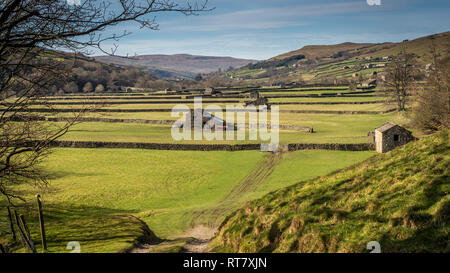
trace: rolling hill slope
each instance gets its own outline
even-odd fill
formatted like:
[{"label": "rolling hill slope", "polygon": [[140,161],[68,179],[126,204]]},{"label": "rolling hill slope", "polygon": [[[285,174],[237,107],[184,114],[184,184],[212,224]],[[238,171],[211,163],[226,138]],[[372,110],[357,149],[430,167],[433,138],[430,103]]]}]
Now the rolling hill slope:
[{"label": "rolling hill slope", "polygon": [[450,158],[449,129],[388,153],[375,156],[359,164],[326,176],[297,184],[291,187],[274,192],[248,204],[225,219],[212,245],[215,251],[236,252],[366,252],[367,242],[378,241],[383,252],[450,252],[450,174],[449,170]]},{"label": "rolling hill slope", "polygon": [[331,56],[340,52],[349,51],[355,50],[367,47],[373,46],[375,44],[365,43],[354,43],[349,42],[335,45],[314,45],[306,46],[298,50],[293,51],[271,58],[272,59],[283,59],[298,55],[305,55],[308,59],[318,58],[322,58],[326,57]]},{"label": "rolling hill slope", "polygon": [[397,43],[382,43],[378,44],[362,43],[350,43],[350,42],[334,45],[314,45],[306,46],[300,49],[276,56],[265,61],[260,62],[254,65],[248,65],[225,74],[229,77],[247,80],[256,80],[262,82],[275,78],[279,81],[283,80],[287,82],[302,80],[306,81],[317,80],[315,81],[328,80],[330,82],[335,79],[348,79],[352,78],[353,73],[358,73],[368,76],[373,72],[383,72],[384,67],[375,67],[372,69],[366,69],[363,67],[367,64],[375,65],[388,63],[382,57],[391,57],[397,55],[404,47],[408,53],[414,53],[417,58],[418,64],[422,67],[431,62],[431,56],[430,51],[433,44],[439,52],[448,52],[450,47],[450,32],[445,32],[422,37],[414,40]]}]

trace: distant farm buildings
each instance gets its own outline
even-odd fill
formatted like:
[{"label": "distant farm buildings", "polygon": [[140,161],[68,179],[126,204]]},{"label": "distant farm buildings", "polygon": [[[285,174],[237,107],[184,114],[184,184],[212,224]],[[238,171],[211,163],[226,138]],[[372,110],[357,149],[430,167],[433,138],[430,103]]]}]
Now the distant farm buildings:
[{"label": "distant farm buildings", "polygon": [[351,68],[348,66],[343,66],[343,70],[347,70]]},{"label": "distant farm buildings", "polygon": [[280,81],[281,82],[276,82],[271,85],[273,87],[285,88],[286,86],[286,84],[285,83]]},{"label": "distant farm buildings", "polygon": [[168,88],[164,90],[164,94],[176,94],[177,92],[169,88]]},{"label": "distant farm buildings", "polygon": [[377,85],[377,80],[375,79],[372,79],[365,81],[361,83],[361,88],[375,88]]},{"label": "distant farm buildings", "polygon": [[380,153],[385,153],[405,144],[406,144],[415,139],[410,131],[400,126],[389,122],[375,129],[375,141],[376,151]]}]

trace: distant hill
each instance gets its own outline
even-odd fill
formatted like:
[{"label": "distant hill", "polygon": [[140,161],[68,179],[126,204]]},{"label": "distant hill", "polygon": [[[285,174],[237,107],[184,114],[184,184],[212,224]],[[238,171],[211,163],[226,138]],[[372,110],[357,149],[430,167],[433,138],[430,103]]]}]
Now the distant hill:
[{"label": "distant hill", "polygon": [[257,62],[256,60],[240,59],[229,57],[201,56],[182,54],[177,54],[175,55],[141,55],[130,58],[126,58],[107,56],[99,56],[95,57],[96,60],[104,63],[120,65],[133,66],[149,71],[154,75],[161,78],[172,78],[176,77],[183,78],[192,78],[199,73],[208,73],[220,70],[228,70],[230,67],[237,68],[253,63]]},{"label": "distant hill", "polygon": [[[334,79],[350,79],[355,72],[367,77],[374,72],[378,73],[383,72],[387,63],[383,57],[391,57],[397,55],[404,47],[408,53],[413,53],[417,58],[417,62],[422,66],[431,62],[431,56],[430,51],[433,43],[439,52],[448,52],[450,45],[450,31],[438,34],[431,35],[409,41],[407,40],[397,43],[390,43],[390,42],[375,44],[367,43],[345,43],[333,45],[310,45],[303,48],[285,53],[253,65],[248,65],[222,75],[234,79],[247,80],[247,84],[257,84],[269,81],[269,79],[274,78],[278,81],[320,81],[327,80],[332,83]],[[372,64],[373,68],[364,68],[368,64]]]},{"label": "distant hill", "polygon": [[258,200],[251,202],[225,219],[213,243],[215,251],[231,253],[250,252],[367,252],[366,246],[370,241],[380,242],[382,252],[450,252],[449,234],[450,228],[450,199],[449,168],[450,160],[449,129],[434,135],[409,144],[385,154],[377,155],[361,163],[326,176],[304,182],[269,194]]},{"label": "distant hill", "polygon": [[309,59],[319,58],[323,58],[337,54],[341,52],[349,51],[372,46],[375,44],[365,43],[352,43],[348,42],[344,43],[335,45],[312,45],[306,46],[298,50],[293,51],[271,58],[271,59],[283,59],[294,56],[299,55],[303,55]]}]

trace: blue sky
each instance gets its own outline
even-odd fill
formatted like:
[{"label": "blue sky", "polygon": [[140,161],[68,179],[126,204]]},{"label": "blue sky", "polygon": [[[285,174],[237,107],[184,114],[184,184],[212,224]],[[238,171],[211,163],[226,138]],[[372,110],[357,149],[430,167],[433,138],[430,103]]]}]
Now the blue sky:
[{"label": "blue sky", "polygon": [[[209,0],[209,7],[214,7],[214,10],[197,16],[187,16],[175,13],[156,14],[156,20],[159,24],[159,30],[140,29],[136,24],[124,24],[113,27],[106,32],[120,33],[125,29],[133,33],[118,42],[119,46],[117,53],[121,55],[166,54],[184,53],[197,55],[224,56],[262,60],[312,44],[333,44],[345,42],[395,42],[450,30],[450,0],[379,0],[382,5],[369,5],[366,0]],[[105,44],[104,48],[109,48],[110,44]]]}]

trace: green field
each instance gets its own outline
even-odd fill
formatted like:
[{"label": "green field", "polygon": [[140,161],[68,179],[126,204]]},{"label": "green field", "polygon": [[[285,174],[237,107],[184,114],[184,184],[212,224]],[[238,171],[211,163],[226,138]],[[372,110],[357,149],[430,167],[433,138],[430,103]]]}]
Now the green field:
[{"label": "green field", "polygon": [[[259,198],[272,191],[314,178],[359,162],[372,156],[374,152],[316,151],[302,151],[272,154],[257,151],[225,152],[163,151],[131,149],[88,149],[58,148],[48,157],[43,166],[51,175],[49,187],[37,189],[30,186],[18,186],[13,189],[26,196],[28,204],[19,203],[18,211],[25,215],[37,244],[39,238],[36,213],[32,199],[38,191],[43,197],[50,252],[66,252],[65,245],[68,241],[80,241],[83,252],[119,252],[128,251],[139,241],[156,243],[157,238],[170,239],[152,251],[179,251],[188,240],[188,231],[193,227],[216,228],[226,216],[249,201]],[[278,117],[282,126],[314,127],[315,134],[293,129],[280,129],[280,143],[369,143],[368,132],[388,121],[404,125],[408,120],[400,114],[306,114],[281,112]],[[204,144],[240,144],[265,142],[260,140],[199,141],[191,140],[176,141],[171,138],[171,124],[150,124],[111,122],[84,122],[74,126],[60,139],[75,141]],[[280,105],[280,110],[353,111],[382,111],[388,108],[383,103],[374,104],[300,105]],[[178,120],[168,112],[89,112],[84,117],[119,119]],[[127,101],[131,104],[112,104],[102,107],[109,109],[171,109],[176,103],[152,104],[141,103],[149,100],[122,100],[118,97],[103,97],[111,101]],[[354,102],[380,100],[376,97],[319,97],[315,98],[291,98],[269,99],[282,102]],[[5,210],[0,210],[0,243],[9,245],[9,238]],[[51,117],[72,117],[72,113],[44,114]],[[55,108],[80,108],[84,106],[74,105],[56,105]],[[224,99],[214,98],[218,105],[225,108]],[[61,122],[50,122],[50,126],[59,126]],[[185,104],[192,108],[193,104],[187,99]],[[25,250],[17,246],[13,249],[20,252]],[[84,100],[65,100],[64,102],[76,102]],[[2,198],[1,205],[6,205]]]},{"label": "green field", "polygon": [[[289,130],[280,130],[280,143],[361,143],[368,142],[367,133],[373,130],[381,124],[390,121],[401,123],[406,122],[402,116],[395,114],[371,115],[356,115],[308,114],[280,113],[280,125],[291,125],[311,127],[315,129],[313,134],[301,131]],[[171,125],[138,124],[128,123],[113,123],[90,122],[79,124],[72,127],[69,133],[62,137],[62,140],[93,141],[122,142],[177,143],[201,143],[205,144],[220,143],[227,144],[250,143],[260,143],[260,140],[227,141],[224,135],[224,140],[204,141],[186,140],[176,141],[171,138]],[[147,118],[152,119],[150,113]]]},{"label": "green field", "polygon": [[282,102],[286,103],[291,102],[345,102],[366,102],[381,101],[385,100],[385,98],[372,96],[370,97],[347,97],[344,96],[340,97],[309,97],[287,98],[269,98],[269,103],[275,104],[278,103]]},{"label": "green field", "polygon": [[280,105],[280,110],[302,110],[325,111],[384,111],[393,108],[382,103],[375,103],[373,104],[359,104],[325,105],[306,105],[296,104]]},{"label": "green field", "polygon": [[[215,221],[219,222],[227,214],[247,201],[261,196],[270,191],[344,167],[369,157],[374,152],[357,152],[301,151],[285,155],[270,177],[260,182],[259,186],[233,197],[233,202],[224,206],[222,201],[227,198],[227,194],[242,183],[247,183],[246,175],[266,161],[268,154],[259,152],[196,152],[174,151],[153,151],[118,149],[55,149],[48,159],[45,165],[54,178],[50,180],[49,186],[39,191],[43,198],[50,252],[65,252],[65,244],[71,240],[80,241],[83,252],[114,252],[129,249],[139,235],[139,223],[128,215],[136,216],[146,222],[156,235],[162,238],[175,238],[183,234],[193,220],[201,222],[209,215],[199,216],[195,212],[208,210],[222,204],[220,215],[215,215]],[[31,199],[36,190],[28,186],[21,186],[14,189],[26,194],[30,207],[19,206],[19,211],[25,214],[31,228],[33,238],[38,238],[36,216]],[[8,229],[5,213],[2,209],[0,231],[3,238]],[[288,171],[295,165],[295,172]]]}]

